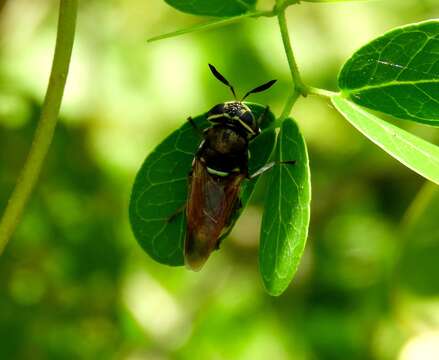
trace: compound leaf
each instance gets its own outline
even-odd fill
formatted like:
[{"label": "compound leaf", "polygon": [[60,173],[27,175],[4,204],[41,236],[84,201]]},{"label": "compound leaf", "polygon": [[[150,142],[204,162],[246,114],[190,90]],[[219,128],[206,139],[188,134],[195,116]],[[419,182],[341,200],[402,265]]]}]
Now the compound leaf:
[{"label": "compound leaf", "polygon": [[395,29],[372,41],[356,52],[343,67],[339,76],[339,86],[346,97],[360,105],[398,117],[432,125],[439,126],[439,20],[432,20],[406,26]]},{"label": "compound leaf", "polygon": [[331,100],[337,109],[349,122],[369,139],[407,167],[435,183],[439,185],[439,147],[428,142],[408,132],[385,121],[370,113],[353,103],[340,96],[334,96]]},{"label": "compound leaf", "polygon": [[[184,265],[183,252],[184,239],[186,234],[186,223],[183,209],[187,196],[187,177],[191,167],[192,160],[201,140],[189,123],[185,124],[171,134],[146,158],[137,175],[132,190],[129,209],[130,222],[135,237],[144,250],[155,260],[161,263],[173,266]],[[250,173],[264,165],[268,160],[272,152],[275,141],[275,131],[271,129],[262,132],[250,145],[251,158],[249,164]],[[252,193],[257,179],[244,182],[242,187],[241,198],[244,208]],[[206,114],[194,118],[195,123],[201,128],[207,127]],[[247,103],[257,117],[266,108],[257,104]],[[263,125],[263,129],[273,124],[274,116],[270,111]],[[170,222],[169,219],[172,215],[176,215]],[[235,215],[235,222],[240,212]]]},{"label": "compound leaf", "polygon": [[283,123],[279,134],[275,152],[275,161],[295,160],[296,164],[279,164],[271,171],[261,229],[261,241],[259,253],[259,262],[261,275],[266,289],[270,295],[276,296],[281,294],[286,289],[293,277],[297,269],[304,250],[307,237],[310,217],[310,207],[311,195],[310,174],[308,156],[305,142],[295,122],[291,119],[286,119]]},{"label": "compound leaf", "polygon": [[257,0],[165,0],[165,2],[178,10],[195,15],[199,15],[219,17],[229,17],[239,15],[254,10]]}]

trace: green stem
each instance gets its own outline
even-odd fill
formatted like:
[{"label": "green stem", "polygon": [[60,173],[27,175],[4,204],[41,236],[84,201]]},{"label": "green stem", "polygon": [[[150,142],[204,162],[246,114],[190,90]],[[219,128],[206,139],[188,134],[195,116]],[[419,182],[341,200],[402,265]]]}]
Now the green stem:
[{"label": "green stem", "polygon": [[323,97],[330,98],[336,95],[338,95],[338,93],[334,92],[324,89],[308,86],[307,87],[307,93],[314,95],[322,96]]},{"label": "green stem", "polygon": [[307,96],[307,87],[302,81],[295,57],[292,48],[287,25],[285,14],[285,8],[293,2],[289,1],[285,2],[276,2],[277,7],[276,11],[280,30],[284,47],[288,62],[291,74],[293,85],[293,89],[288,98],[283,109],[282,113],[277,121],[281,122],[286,119],[289,115],[295,103],[300,95]]},{"label": "green stem", "polygon": [[147,40],[147,42],[152,42],[168,38],[179,36],[184,34],[196,32],[204,30],[212,29],[237,22],[243,19],[247,18],[268,17],[275,16],[274,11],[257,11],[253,12],[249,12],[241,15],[227,18],[215,19],[209,22],[200,24],[187,28],[164,34],[153,37]]},{"label": "green stem", "polygon": [[370,0],[300,0],[304,2],[317,3],[331,3],[344,2],[361,1],[372,1]]},{"label": "green stem", "polygon": [[0,222],[0,255],[3,253],[4,249],[20,221],[21,216],[38,179],[44,160],[48,152],[52,140],[58,117],[68,72],[74,39],[78,2],[78,0],[61,0],[60,4],[57,37],[55,50],[50,78],[39,122],[30,151],[16,185],[7,205],[3,216]]},{"label": "green stem", "polygon": [[307,94],[307,89],[306,85],[302,81],[298,67],[295,58],[292,48],[288,30],[284,9],[280,9],[277,16],[280,29],[284,47],[286,54],[295,90],[299,92],[301,95],[306,96]]},{"label": "green stem", "polygon": [[437,185],[429,181],[426,181],[406,211],[402,219],[400,228],[405,231],[415,224],[420,218],[437,191]]},{"label": "green stem", "polygon": [[300,96],[300,92],[296,90],[293,90],[289,96],[286,102],[283,110],[278,120],[279,121],[281,122],[287,118],[291,112],[292,109],[295,103],[299,97]]}]

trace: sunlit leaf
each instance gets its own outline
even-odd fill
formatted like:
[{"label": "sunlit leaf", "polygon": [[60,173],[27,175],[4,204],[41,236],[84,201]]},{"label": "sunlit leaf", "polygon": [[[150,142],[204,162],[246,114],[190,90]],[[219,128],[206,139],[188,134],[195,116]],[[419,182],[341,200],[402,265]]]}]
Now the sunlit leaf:
[{"label": "sunlit leaf", "polygon": [[281,294],[287,287],[295,274],[302,256],[307,238],[310,215],[311,188],[308,156],[305,142],[295,122],[287,118],[283,123],[279,134],[275,152],[275,161],[282,161],[295,160],[296,164],[280,164],[275,166],[270,175],[261,230],[261,241],[259,254],[260,270],[264,284],[269,294],[276,296]]},{"label": "sunlit leaf", "polygon": [[200,15],[220,17],[225,17],[238,15],[253,10],[255,7],[257,0],[165,0],[165,2],[180,11],[196,15]]},{"label": "sunlit leaf", "polygon": [[[130,220],[133,232],[138,242],[149,255],[158,262],[174,266],[183,265],[183,247],[186,230],[186,225],[183,208],[187,197],[187,177],[190,170],[193,157],[201,141],[199,136],[187,122],[167,137],[146,159],[138,173],[133,187],[130,203]],[[250,145],[251,157],[249,167],[251,173],[266,163],[273,149],[275,141],[275,133],[272,129],[262,132]],[[241,198],[244,208],[252,193],[257,179],[245,182],[242,187]],[[194,118],[195,123],[204,128],[208,126],[205,114]],[[264,110],[263,106],[255,104],[247,103],[257,116]],[[274,122],[274,115],[270,112],[262,127],[265,128]],[[171,222],[169,218],[180,210],[180,211]]]},{"label": "sunlit leaf", "polygon": [[439,126],[439,20],[431,20],[398,28],[389,32],[367,44],[352,56],[343,67],[339,77],[339,86],[342,90],[343,94],[358,104],[401,118],[409,119],[419,122]]},{"label": "sunlit leaf", "polygon": [[332,101],[337,109],[351,124],[372,141],[396,159],[414,171],[439,185],[439,147],[428,142],[375,116],[353,103],[339,96],[333,96]]}]

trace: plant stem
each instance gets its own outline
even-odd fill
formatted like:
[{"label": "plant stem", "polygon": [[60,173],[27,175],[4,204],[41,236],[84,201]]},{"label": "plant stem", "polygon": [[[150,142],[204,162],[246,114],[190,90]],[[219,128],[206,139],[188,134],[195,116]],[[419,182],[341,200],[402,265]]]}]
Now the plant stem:
[{"label": "plant stem", "polygon": [[334,92],[324,89],[307,86],[307,93],[324,97],[329,98],[333,96],[338,95],[338,93]]},{"label": "plant stem", "polygon": [[416,195],[414,199],[406,211],[402,218],[400,226],[403,231],[406,231],[418,221],[436,193],[438,189],[436,184],[427,180],[422,187]]},{"label": "plant stem", "polygon": [[300,92],[294,89],[290,94],[286,102],[283,110],[278,120],[281,122],[287,118],[291,112],[292,108],[299,97],[300,96]]},{"label": "plant stem", "polygon": [[255,12],[250,12],[240,15],[232,17],[226,18],[215,19],[209,22],[204,23],[195,25],[191,27],[160,35],[151,38],[146,41],[148,42],[152,42],[164,39],[178,36],[189,33],[196,32],[209,29],[213,29],[219,27],[237,22],[243,19],[247,18],[268,17],[275,16],[275,13],[272,11],[253,11]]},{"label": "plant stem", "polygon": [[53,136],[56,125],[66,81],[70,62],[74,38],[77,14],[78,0],[60,0],[57,37],[55,50],[49,82],[40,117],[39,123],[27,159],[11,196],[6,207],[4,214],[0,222],[0,255],[3,253],[4,249],[20,221],[21,216],[38,179],[44,160],[48,152]]},{"label": "plant stem", "polygon": [[307,87],[303,82],[300,75],[299,71],[292,48],[288,30],[285,14],[285,10],[281,9],[278,13],[277,17],[280,29],[284,47],[290,69],[293,83],[295,90],[299,92],[301,95],[306,96],[307,94]]},{"label": "plant stem", "polygon": [[289,115],[295,103],[300,95],[307,96],[307,86],[303,82],[301,78],[300,74],[294,55],[292,48],[287,25],[285,14],[285,8],[293,2],[280,2],[280,1],[276,3],[277,7],[276,11],[280,30],[284,47],[288,62],[291,74],[293,84],[292,91],[289,96],[285,104],[283,111],[278,120],[280,122],[286,119]]},{"label": "plant stem", "polygon": [[[346,2],[352,2],[353,0],[300,0],[304,2],[317,3],[329,3]],[[371,1],[369,0],[354,0],[356,1]]]}]

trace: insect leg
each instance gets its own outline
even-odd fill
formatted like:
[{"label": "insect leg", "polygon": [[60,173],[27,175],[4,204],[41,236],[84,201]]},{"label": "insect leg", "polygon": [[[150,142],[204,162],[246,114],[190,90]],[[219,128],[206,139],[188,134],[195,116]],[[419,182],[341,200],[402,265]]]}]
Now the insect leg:
[{"label": "insect leg", "polygon": [[204,134],[202,130],[198,127],[192,118],[193,117],[188,117],[187,120],[191,125],[193,128],[201,138],[204,138]]},{"label": "insect leg", "polygon": [[169,223],[175,220],[176,217],[180,214],[185,211],[186,207],[186,204],[183,204],[182,206],[177,209],[174,213],[167,218],[166,222]]},{"label": "insect leg", "polygon": [[267,164],[263,166],[254,173],[247,178],[252,179],[253,179],[261,175],[270,170],[276,165],[282,165],[286,164],[289,165],[293,165],[297,162],[294,160],[290,160],[292,161],[276,161],[268,163]]}]

